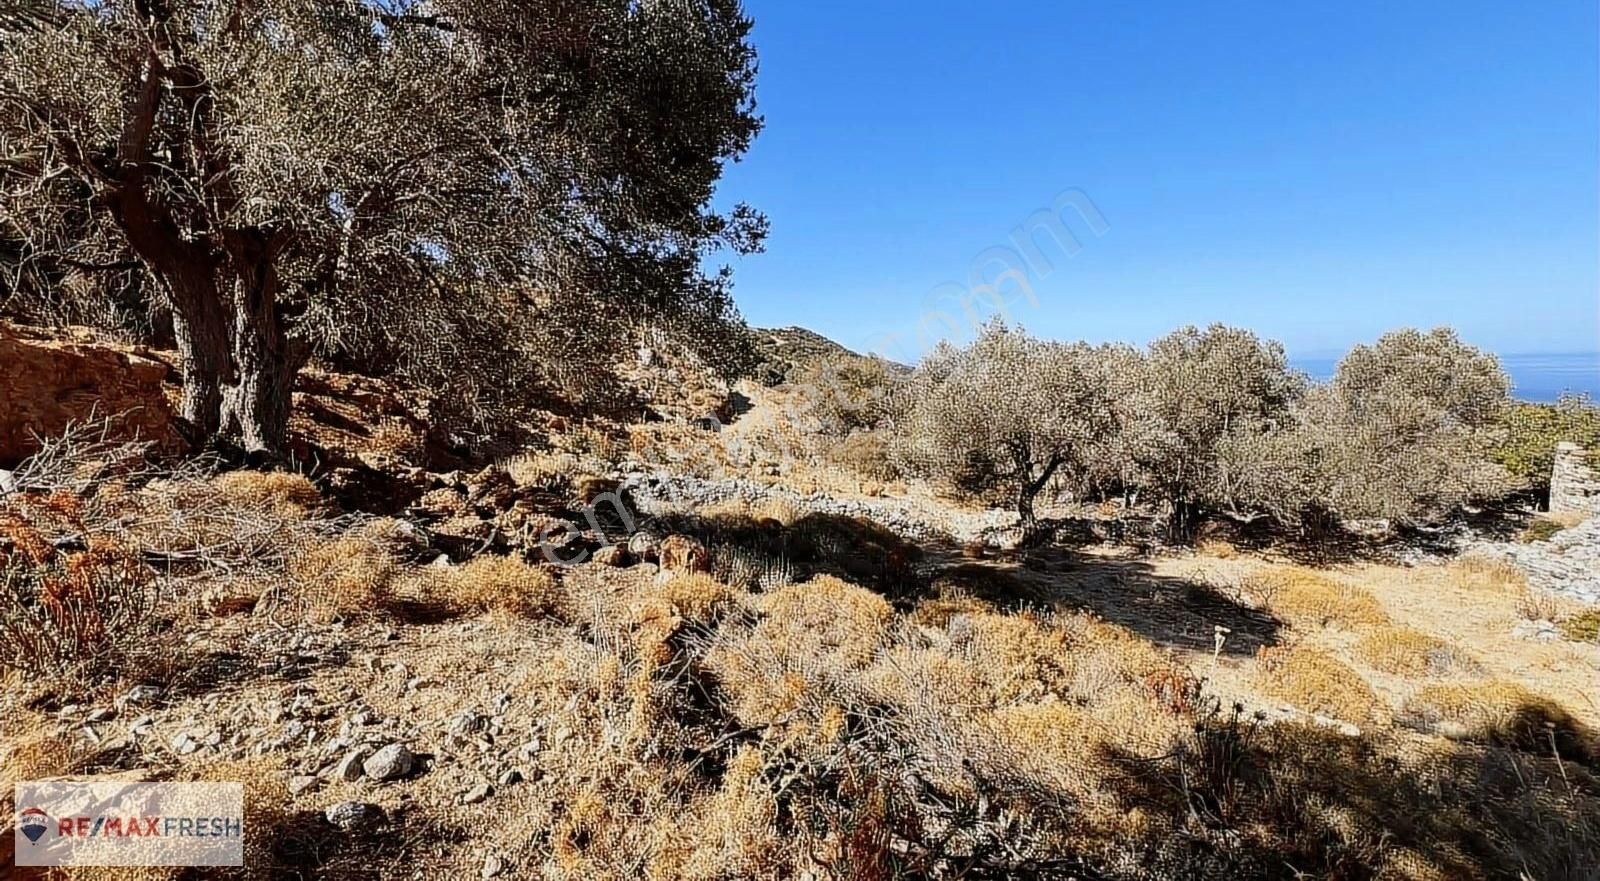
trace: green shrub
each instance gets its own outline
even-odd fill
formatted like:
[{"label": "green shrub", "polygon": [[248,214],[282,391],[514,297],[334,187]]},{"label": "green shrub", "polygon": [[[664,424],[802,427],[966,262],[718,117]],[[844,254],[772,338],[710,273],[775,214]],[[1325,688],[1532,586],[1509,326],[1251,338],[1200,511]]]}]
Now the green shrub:
[{"label": "green shrub", "polygon": [[1600,449],[1600,408],[1584,395],[1565,395],[1554,404],[1519,403],[1507,408],[1501,420],[1506,437],[1494,452],[1495,459],[1514,477],[1530,488],[1539,491],[1548,491],[1556,444],[1563,442],[1573,442],[1592,450]]},{"label": "green shrub", "polygon": [[1600,640],[1600,610],[1591,610],[1570,617],[1560,622],[1559,628],[1564,638],[1576,642],[1592,643]]}]

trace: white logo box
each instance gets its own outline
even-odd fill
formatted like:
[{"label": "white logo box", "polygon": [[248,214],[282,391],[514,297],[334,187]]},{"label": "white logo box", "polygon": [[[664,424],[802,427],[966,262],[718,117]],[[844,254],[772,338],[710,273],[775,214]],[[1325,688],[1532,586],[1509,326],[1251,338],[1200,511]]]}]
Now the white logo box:
[{"label": "white logo box", "polygon": [[243,837],[249,833],[243,809],[242,783],[26,782],[16,784],[13,814],[16,866],[243,866]]}]

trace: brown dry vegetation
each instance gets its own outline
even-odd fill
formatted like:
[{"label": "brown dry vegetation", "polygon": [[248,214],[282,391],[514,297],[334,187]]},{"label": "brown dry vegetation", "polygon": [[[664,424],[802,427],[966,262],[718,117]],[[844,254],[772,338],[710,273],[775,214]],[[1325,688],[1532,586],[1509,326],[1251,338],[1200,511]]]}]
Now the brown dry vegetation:
[{"label": "brown dry vegetation", "polygon": [[[70,526],[118,538],[164,588],[137,634],[182,661],[159,667],[100,666],[90,678],[7,679],[3,780],[112,772],[158,779],[243,779],[261,837],[250,842],[254,876],[472,876],[493,853],[510,877],[652,879],[812,878],[1186,878],[1583,879],[1600,858],[1599,712],[1587,690],[1600,666],[1600,645],[1528,643],[1509,637],[1527,586],[1479,564],[1407,570],[1367,564],[1333,572],[1265,563],[1241,551],[1160,558],[1047,552],[962,561],[955,549],[929,549],[914,590],[822,573],[762,586],[695,572],[661,580],[651,566],[557,569],[487,554],[444,569],[419,564],[396,520],[335,519],[302,479],[190,474],[128,480],[108,490],[129,519],[100,518],[99,492],[53,502],[11,497],[6,509],[48,543]],[[360,705],[384,721],[384,733],[432,756],[426,772],[390,785],[330,780],[290,796],[288,777],[320,762],[314,745],[293,743],[254,753],[284,695],[306,695],[330,731]],[[878,574],[903,548],[865,523],[820,522],[791,507],[735,505],[701,514],[724,530],[755,522],[795,547],[828,546]],[[110,701],[136,683],[164,688],[154,733],[107,747],[56,716],[60,706]],[[382,844],[333,831],[320,811],[344,798],[378,803],[390,817]],[[575,488],[581,457],[556,454],[511,462],[517,483]],[[262,672],[274,632],[331,646],[296,672]],[[194,719],[243,736],[183,757],[164,745]],[[498,755],[523,776],[479,804],[462,804],[463,790],[494,777],[487,760]],[[496,716],[496,736],[481,743],[449,737],[450,720],[468,710]]]},{"label": "brown dry vegetation", "polygon": [[1264,694],[1286,701],[1301,709],[1339,719],[1365,724],[1384,720],[1385,712],[1373,690],[1356,671],[1330,654],[1314,648],[1296,647],[1263,649],[1258,658],[1261,688]]},{"label": "brown dry vegetation", "polygon": [[1382,607],[1370,592],[1344,583],[1327,574],[1297,566],[1281,566],[1252,575],[1243,585],[1246,592],[1279,617],[1297,626],[1305,628],[1336,626],[1347,630],[1386,624],[1388,619]]}]

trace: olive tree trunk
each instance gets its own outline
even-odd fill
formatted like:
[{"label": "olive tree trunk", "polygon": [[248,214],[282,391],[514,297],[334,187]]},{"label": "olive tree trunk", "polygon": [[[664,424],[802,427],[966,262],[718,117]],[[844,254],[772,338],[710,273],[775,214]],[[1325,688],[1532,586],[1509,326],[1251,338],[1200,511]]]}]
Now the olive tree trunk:
[{"label": "olive tree trunk", "polygon": [[269,243],[256,234],[242,233],[230,237],[229,250],[235,274],[231,306],[231,354],[232,380],[224,389],[221,405],[221,428],[227,434],[237,438],[247,453],[274,457],[284,451],[295,376],[306,361],[305,347],[290,340],[281,322],[278,309],[278,279]]}]

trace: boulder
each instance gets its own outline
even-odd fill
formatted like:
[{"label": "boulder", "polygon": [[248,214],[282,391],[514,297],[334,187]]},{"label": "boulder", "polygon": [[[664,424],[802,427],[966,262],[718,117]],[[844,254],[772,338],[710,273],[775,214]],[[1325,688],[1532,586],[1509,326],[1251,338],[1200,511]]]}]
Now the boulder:
[{"label": "boulder", "polygon": [[403,744],[394,743],[383,747],[366,759],[362,766],[365,776],[375,781],[385,782],[400,779],[410,774],[415,766],[416,756]]},{"label": "boulder", "polygon": [[0,415],[0,468],[13,466],[38,450],[37,436],[60,435],[69,423],[105,418],[111,421],[110,439],[152,442],[162,453],[182,453],[186,447],[162,385],[169,372],[168,365],[125,348],[74,339],[58,339],[0,324]]},{"label": "boulder", "polygon": [[362,776],[364,763],[371,757],[374,751],[372,747],[363,745],[355,748],[346,753],[335,766],[330,773],[331,779],[347,782],[353,782],[359,780]]},{"label": "boulder", "polygon": [[368,802],[345,801],[333,805],[326,809],[325,818],[334,827],[347,832],[358,832],[368,830],[382,824],[386,819],[386,814],[380,806]]}]

